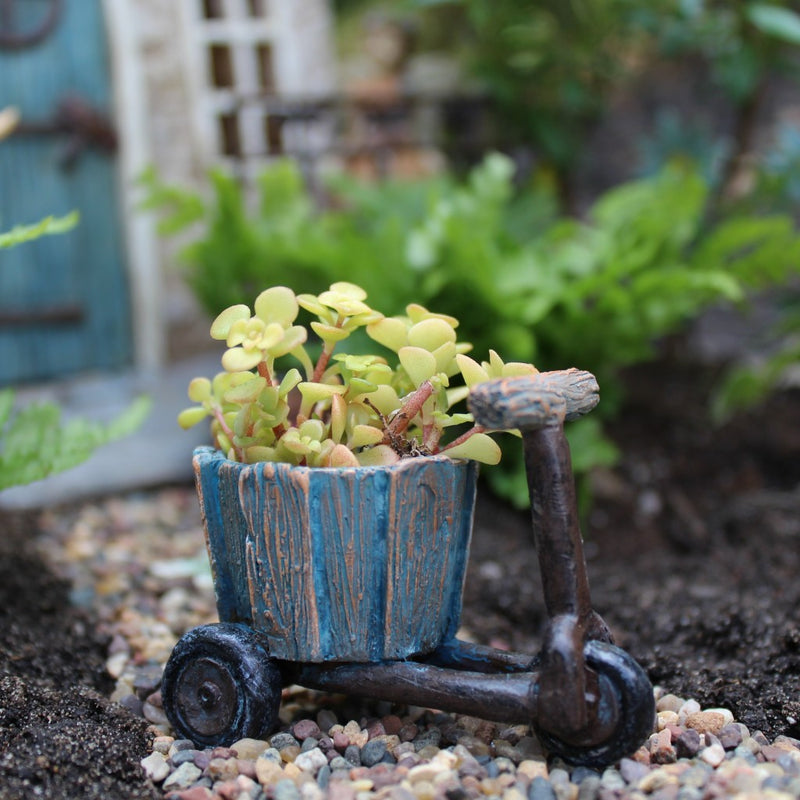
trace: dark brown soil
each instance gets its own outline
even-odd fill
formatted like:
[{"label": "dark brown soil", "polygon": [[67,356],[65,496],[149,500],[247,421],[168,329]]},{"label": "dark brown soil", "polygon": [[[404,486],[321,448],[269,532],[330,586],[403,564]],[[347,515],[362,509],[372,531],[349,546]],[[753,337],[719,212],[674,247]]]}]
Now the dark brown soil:
[{"label": "dark brown soil", "polygon": [[5,515],[0,518],[0,800],[25,800],[29,798],[87,798],[91,800],[142,800],[160,795],[145,783],[139,761],[149,752],[144,722],[105,698],[114,685],[104,668],[107,641],[96,633],[93,620],[69,606],[68,585],[55,577],[36,552],[31,537],[36,531],[33,517],[21,515]]},{"label": "dark brown soil", "polygon": [[[800,737],[800,454],[800,391],[785,392],[719,430],[709,424],[705,411],[712,374],[706,369],[663,363],[630,371],[628,403],[612,432],[624,455],[618,468],[594,479],[595,506],[583,530],[594,605],[612,627],[618,642],[643,664],[654,683],[708,706],[725,706],[753,730]],[[103,672],[105,645],[89,618],[68,606],[68,587],[54,577],[29,544],[34,531],[30,518],[0,518],[0,798],[150,798],[158,795],[143,779],[137,762],[148,752],[144,723],[103,699],[110,686]],[[484,495],[480,498],[463,617],[464,625],[479,641],[535,653],[544,621],[540,579],[527,518]]]}]

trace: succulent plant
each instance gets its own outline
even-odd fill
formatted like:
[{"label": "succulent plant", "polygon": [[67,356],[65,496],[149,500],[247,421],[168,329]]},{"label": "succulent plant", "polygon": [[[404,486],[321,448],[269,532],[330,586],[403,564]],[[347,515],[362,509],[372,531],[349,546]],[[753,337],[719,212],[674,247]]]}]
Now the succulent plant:
[{"label": "succulent plant", "polygon": [[[493,350],[487,362],[479,363],[467,355],[472,345],[457,340],[458,320],[411,303],[403,316],[387,317],[368,306],[365,290],[351,283],[337,282],[319,295],[296,294],[283,285],[260,292],[252,310],[244,304],[232,305],[217,316],[210,329],[212,338],[227,342],[222,359],[223,370],[211,380],[202,377],[191,380],[188,393],[195,405],[180,413],[179,424],[186,429],[209,417],[215,445],[232,460],[247,463],[274,461],[317,467],[359,466],[394,463],[404,457],[439,454],[494,464],[500,460],[500,447],[468,414],[455,411],[454,406],[465,399],[472,385],[493,378],[537,373],[534,365],[516,362],[505,363]],[[384,349],[386,354],[349,354],[335,349],[359,328]],[[307,327],[295,323],[302,309],[314,318]],[[468,429],[446,441],[446,430],[457,425]],[[309,354],[312,342],[320,352],[314,361]],[[296,365],[284,368],[290,358]]]}]

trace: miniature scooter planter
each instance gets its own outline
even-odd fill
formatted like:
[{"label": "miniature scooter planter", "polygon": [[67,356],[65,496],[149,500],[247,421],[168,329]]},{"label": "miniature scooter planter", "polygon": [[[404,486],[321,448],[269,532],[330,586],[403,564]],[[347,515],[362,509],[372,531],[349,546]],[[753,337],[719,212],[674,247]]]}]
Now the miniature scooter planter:
[{"label": "miniature scooter planter", "polygon": [[[597,383],[589,373],[571,370],[485,382],[472,388],[469,405],[476,421],[488,429],[521,429],[531,496],[534,540],[539,558],[548,619],[541,652],[535,657],[468,644],[455,639],[475,494],[475,465],[443,459],[409,458],[393,468],[298,469],[278,464],[238,465],[206,450],[197,452],[195,463],[221,623],[190,630],[176,646],[163,674],[162,690],[165,712],[178,733],[202,745],[228,744],[242,737],[262,737],[276,727],[282,687],[290,684],[429,707],[511,723],[531,723],[546,748],[571,763],[604,766],[635,750],[652,730],[655,713],[652,688],[643,670],[627,653],[613,645],[607,626],[591,607],[568,448],[562,424],[591,410],[597,403]],[[339,497],[330,485],[338,471],[345,488]]]},{"label": "miniature scooter planter", "polygon": [[391,466],[312,468],[270,462],[248,465],[227,460],[220,452],[208,447],[195,450],[194,464],[221,620],[245,623],[257,628],[274,658],[295,662],[374,662],[403,659],[433,650],[454,636],[458,623],[476,491],[477,464],[443,457],[407,458]]}]

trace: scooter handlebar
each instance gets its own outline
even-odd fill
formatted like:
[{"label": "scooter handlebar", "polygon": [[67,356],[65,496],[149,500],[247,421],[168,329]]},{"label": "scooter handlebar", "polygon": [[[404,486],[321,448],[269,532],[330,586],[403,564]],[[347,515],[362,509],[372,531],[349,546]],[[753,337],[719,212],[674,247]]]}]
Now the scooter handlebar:
[{"label": "scooter handlebar", "polygon": [[474,386],[470,392],[468,403],[476,423],[490,430],[504,430],[509,429],[532,430],[559,424],[580,417],[593,409],[599,401],[599,388],[595,375],[572,367],[571,369],[539,373],[533,375],[509,378],[494,379]]}]

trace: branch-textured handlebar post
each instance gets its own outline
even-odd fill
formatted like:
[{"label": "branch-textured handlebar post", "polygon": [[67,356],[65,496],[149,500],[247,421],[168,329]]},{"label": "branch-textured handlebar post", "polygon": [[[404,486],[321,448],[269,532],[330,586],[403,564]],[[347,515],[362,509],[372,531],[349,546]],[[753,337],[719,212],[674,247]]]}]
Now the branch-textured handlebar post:
[{"label": "branch-textured handlebar post", "polygon": [[524,432],[554,425],[573,420],[591,411],[599,403],[599,388],[595,376],[588,372],[573,368],[567,370],[539,373],[535,375],[498,379],[479,384],[472,388],[469,398],[469,405],[476,422],[490,430],[519,429]]},{"label": "branch-textured handlebar post", "polygon": [[534,539],[539,559],[545,604],[549,619],[542,650],[542,669],[539,684],[540,725],[563,736],[575,735],[591,726],[593,714],[586,701],[588,687],[583,648],[588,638],[611,642],[608,627],[592,609],[581,536],[570,453],[563,427],[565,421],[575,419],[591,411],[599,401],[599,389],[595,377],[589,372],[572,369],[490,381],[473,387],[468,404],[476,422],[491,430],[519,429],[522,435],[531,504]]}]

